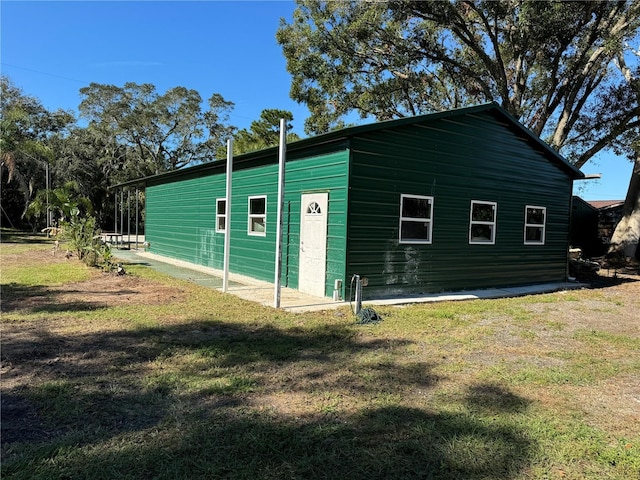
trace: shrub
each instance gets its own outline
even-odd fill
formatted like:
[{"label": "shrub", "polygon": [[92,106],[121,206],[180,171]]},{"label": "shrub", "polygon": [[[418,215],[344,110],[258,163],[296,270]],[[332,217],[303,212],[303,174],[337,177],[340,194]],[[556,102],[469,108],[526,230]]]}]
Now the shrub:
[{"label": "shrub", "polygon": [[80,217],[78,208],[74,208],[71,212],[70,221],[62,223],[62,229],[63,238],[68,242],[70,250],[78,256],[86,265],[93,267],[100,267],[107,271],[112,269],[113,265],[111,262],[112,254],[109,245],[103,242],[100,229],[96,228],[96,220],[93,216]]}]

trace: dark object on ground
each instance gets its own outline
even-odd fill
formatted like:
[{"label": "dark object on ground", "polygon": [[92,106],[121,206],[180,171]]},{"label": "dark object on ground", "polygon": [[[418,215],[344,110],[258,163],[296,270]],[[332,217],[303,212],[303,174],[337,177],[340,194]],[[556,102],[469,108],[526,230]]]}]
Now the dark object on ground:
[{"label": "dark object on ground", "polygon": [[372,324],[382,322],[382,318],[372,307],[368,307],[363,309],[356,315],[358,318],[357,324]]},{"label": "dark object on ground", "polygon": [[599,263],[587,259],[577,258],[571,258],[569,261],[569,272],[570,276],[574,277],[579,280],[592,280],[597,277],[597,273],[600,269]]},{"label": "dark object on ground", "polygon": [[619,253],[615,253],[613,254],[608,254],[599,262],[603,270],[606,269],[609,273],[612,269],[615,277],[619,273],[629,275],[640,275],[640,261],[632,258],[626,257]]}]

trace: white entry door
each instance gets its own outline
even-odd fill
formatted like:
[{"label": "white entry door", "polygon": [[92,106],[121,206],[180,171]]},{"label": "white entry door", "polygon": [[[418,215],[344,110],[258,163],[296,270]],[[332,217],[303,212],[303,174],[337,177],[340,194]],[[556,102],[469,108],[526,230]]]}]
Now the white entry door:
[{"label": "white entry door", "polygon": [[313,194],[302,194],[301,200],[300,242],[299,263],[299,284],[298,289],[302,292],[321,297],[325,297],[326,256],[327,232],[328,193],[315,193]]}]

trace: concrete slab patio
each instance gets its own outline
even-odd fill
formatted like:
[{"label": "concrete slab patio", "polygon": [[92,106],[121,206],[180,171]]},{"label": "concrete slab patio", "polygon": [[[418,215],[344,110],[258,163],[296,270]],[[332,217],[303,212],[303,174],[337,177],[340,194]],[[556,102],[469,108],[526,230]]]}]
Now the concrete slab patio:
[{"label": "concrete slab patio", "polygon": [[[589,284],[571,282],[557,282],[526,286],[476,290],[431,294],[424,294],[407,297],[393,297],[368,301],[364,302],[364,306],[371,305],[404,305],[408,304],[512,297],[584,288]],[[113,256],[127,263],[142,264],[171,276],[192,282],[207,287],[222,290],[222,271],[161,256],[142,250],[134,250],[114,249]],[[274,306],[274,287],[273,283],[259,281],[252,278],[230,273],[228,293],[241,298],[268,306]],[[318,297],[302,293],[294,289],[283,287],[281,291],[281,308],[287,311],[295,312],[314,311],[332,309],[348,306],[350,302],[334,301],[327,297]]]}]

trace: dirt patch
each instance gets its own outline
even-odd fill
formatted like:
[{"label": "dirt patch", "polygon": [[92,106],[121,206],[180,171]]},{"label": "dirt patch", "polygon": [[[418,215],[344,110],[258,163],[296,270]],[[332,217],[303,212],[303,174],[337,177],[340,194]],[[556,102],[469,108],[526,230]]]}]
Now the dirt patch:
[{"label": "dirt patch", "polygon": [[[582,353],[600,359],[602,364],[592,368],[605,368],[609,365],[629,370],[640,363],[640,352],[632,347],[632,343],[640,338],[640,279],[637,275],[604,274],[599,277],[596,287],[579,291],[559,292],[555,301],[548,301],[554,297],[545,296],[538,302],[522,304],[526,314],[522,320],[514,322],[510,315],[497,315],[482,321],[480,325],[490,328],[493,332],[487,341],[489,348],[469,354],[466,359],[475,365],[504,367],[515,364],[530,371],[541,369],[553,371],[569,367],[584,368],[585,376],[589,376],[589,367],[576,365]],[[562,383],[545,388],[530,390],[526,393],[541,403],[569,409],[578,405],[586,423],[627,438],[632,438],[640,433],[640,376],[636,373],[622,373],[603,380],[585,380],[585,386]]]},{"label": "dirt patch", "polygon": [[[86,281],[46,287],[34,286],[22,286],[3,282],[1,310],[5,313],[21,310],[29,312],[52,312],[66,310],[88,310],[121,305],[155,305],[178,300],[184,296],[182,291],[147,280],[129,275],[118,275],[114,273],[103,273],[96,269]],[[20,244],[2,245],[2,266],[7,269],[17,266],[31,266],[65,264],[79,264],[79,260],[72,256],[68,259],[64,251],[51,246],[30,247],[26,256],[25,246]]]},{"label": "dirt patch", "polygon": [[630,439],[639,434],[640,424],[640,374],[630,374],[606,380],[596,392],[587,388],[577,389],[576,396],[585,413],[586,420],[595,426],[604,427],[619,432],[624,436]]},{"label": "dirt patch", "polygon": [[640,336],[640,280],[640,276],[632,275],[612,277],[600,276],[599,287],[587,290],[587,295],[579,295],[571,291],[559,293],[568,300],[551,303],[533,303],[526,306],[529,311],[539,317],[538,320],[553,322],[557,327],[572,332],[579,330],[594,330],[607,332],[613,334]]},{"label": "dirt patch", "polygon": [[137,277],[112,273],[97,273],[91,279],[81,282],[67,284],[58,287],[38,288],[40,287],[23,288],[7,285],[3,286],[3,292],[2,311],[6,313],[19,310],[31,312],[46,311],[50,312],[59,311],[89,310],[122,305],[156,305],[168,302],[177,301],[184,297],[184,293],[176,288],[163,285]]},{"label": "dirt patch", "polygon": [[173,287],[164,286],[141,278],[124,275],[110,274],[104,274],[89,281],[69,284],[53,291],[59,292],[59,301],[68,303],[88,301],[108,306],[137,304],[138,305],[156,305],[169,302],[177,301],[184,297],[184,292]]},{"label": "dirt patch", "polygon": [[[71,318],[61,321],[58,312],[80,312],[120,306],[153,306],[181,300],[185,297],[185,291],[136,276],[101,272],[97,269],[88,280],[63,285],[46,287],[3,284],[1,310],[7,321],[2,325],[2,350],[0,372],[2,379],[1,411],[2,443],[47,441],[58,431],[45,423],[28,393],[30,386],[80,375],[103,375],[116,364],[147,353],[144,347],[145,339],[138,339],[134,336],[121,338],[102,335],[91,335],[90,320],[83,321],[84,327],[79,333],[77,322]],[[48,265],[80,262],[74,258],[66,258],[64,252],[54,251],[53,247],[30,248],[27,256],[24,252],[24,245],[2,245],[2,264],[4,269],[19,265]],[[42,313],[44,318],[36,322],[25,323],[12,320],[11,313],[27,314]],[[104,334],[106,326],[97,326]]]}]

